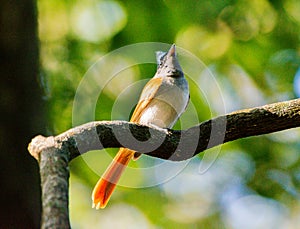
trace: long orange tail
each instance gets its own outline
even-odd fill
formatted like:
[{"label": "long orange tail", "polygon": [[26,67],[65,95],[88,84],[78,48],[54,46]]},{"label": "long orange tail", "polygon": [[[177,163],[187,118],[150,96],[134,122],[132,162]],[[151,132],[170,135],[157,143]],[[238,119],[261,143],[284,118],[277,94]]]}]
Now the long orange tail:
[{"label": "long orange tail", "polygon": [[129,162],[133,157],[135,152],[125,148],[121,148],[111,163],[97,183],[92,193],[93,207],[96,207],[96,209],[102,208],[106,208],[105,207],[109,200],[115,188],[117,183]]}]

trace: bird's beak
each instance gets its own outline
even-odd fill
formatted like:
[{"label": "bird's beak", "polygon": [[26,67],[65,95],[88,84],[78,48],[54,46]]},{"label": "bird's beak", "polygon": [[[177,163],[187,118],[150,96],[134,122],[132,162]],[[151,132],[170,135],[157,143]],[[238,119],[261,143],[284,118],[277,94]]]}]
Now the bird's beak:
[{"label": "bird's beak", "polygon": [[169,50],[167,54],[168,59],[170,57],[176,57],[176,48],[174,43]]},{"label": "bird's beak", "polygon": [[166,62],[169,67],[170,68],[175,69],[181,71],[182,71],[181,67],[178,61],[176,53],[176,47],[174,43],[170,48],[167,54],[167,60]]},{"label": "bird's beak", "polygon": [[[161,52],[157,52],[157,57],[158,67],[157,74],[165,76],[165,75],[169,75],[175,71],[175,70],[183,72],[177,58],[176,51],[176,47],[174,43],[170,48],[167,53]],[[163,57],[163,65],[161,65],[161,55],[165,55]]]}]

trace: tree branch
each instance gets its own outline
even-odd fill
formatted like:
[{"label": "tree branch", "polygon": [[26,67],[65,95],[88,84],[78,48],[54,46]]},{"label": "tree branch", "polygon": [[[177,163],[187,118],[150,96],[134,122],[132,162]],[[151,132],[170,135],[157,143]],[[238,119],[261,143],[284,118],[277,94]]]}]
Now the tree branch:
[{"label": "tree branch", "polygon": [[28,149],[31,154],[36,154],[35,157],[39,161],[42,193],[42,215],[41,228],[45,229],[60,228],[70,228],[68,203],[69,187],[68,180],[69,182],[69,169],[68,165],[70,158],[69,149],[63,145],[56,142],[54,137],[50,137],[36,136],[29,145]]},{"label": "tree branch", "polygon": [[176,161],[186,160],[203,151],[210,148],[227,142],[246,137],[271,133],[291,128],[300,127],[300,99],[297,99],[288,101],[276,103],[254,108],[242,110],[238,111],[209,120],[188,129],[180,131],[160,128],[153,126],[146,126],[123,121],[101,121],[91,122],[71,129],[55,137],[48,137],[38,136],[33,139],[28,148],[29,152],[40,162],[41,178],[43,197],[43,222],[47,221],[49,225],[42,224],[44,228],[52,228],[56,225],[68,225],[64,228],[69,228],[68,211],[68,179],[69,175],[68,166],[69,161],[78,156],[91,150],[107,148],[125,147],[154,157]]},{"label": "tree branch", "polygon": [[260,135],[270,133],[300,126],[300,99],[297,99],[288,101],[276,103],[254,108],[242,110],[238,111],[209,120],[188,129],[180,131],[176,130],[164,129],[153,126],[148,126],[122,121],[97,121],[88,123],[71,129],[55,137],[50,137],[52,144],[45,144],[45,139],[40,136],[32,141],[31,146],[36,146],[41,140],[43,146],[34,150],[29,149],[30,153],[37,158],[40,152],[43,148],[56,147],[66,147],[70,154],[70,160],[78,156],[91,150],[107,148],[112,148],[125,147],[154,157],[176,161],[184,160],[188,159],[205,150],[221,144],[227,142],[246,137]]}]

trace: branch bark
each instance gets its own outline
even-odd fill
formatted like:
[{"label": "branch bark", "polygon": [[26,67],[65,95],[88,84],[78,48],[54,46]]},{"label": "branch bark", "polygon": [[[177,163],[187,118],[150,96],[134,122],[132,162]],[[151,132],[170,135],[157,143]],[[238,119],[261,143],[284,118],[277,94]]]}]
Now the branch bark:
[{"label": "branch bark", "polygon": [[91,150],[107,148],[125,147],[151,156],[174,161],[179,161],[188,159],[205,150],[221,144],[241,138],[258,135],[266,134],[291,128],[300,127],[300,99],[297,99],[288,101],[276,103],[254,108],[242,110],[238,111],[209,120],[188,129],[180,131],[160,128],[153,126],[146,126],[123,121],[101,121],[91,122],[71,129],[57,136],[45,137],[39,135],[33,139],[28,148],[29,152],[39,161],[40,165],[43,199],[43,210],[42,223],[44,228],[52,228],[56,226],[67,228],[70,227],[68,213],[68,179],[69,175],[68,166],[69,161],[78,156]]}]

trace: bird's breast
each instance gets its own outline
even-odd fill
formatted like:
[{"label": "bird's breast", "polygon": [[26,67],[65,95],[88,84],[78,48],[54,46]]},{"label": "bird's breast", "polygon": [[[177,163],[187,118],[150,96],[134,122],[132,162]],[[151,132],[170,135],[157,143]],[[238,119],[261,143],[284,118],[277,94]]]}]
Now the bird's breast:
[{"label": "bird's breast", "polygon": [[174,81],[164,81],[158,91],[141,116],[139,123],[156,125],[163,128],[170,128],[174,125],[178,118],[184,111],[186,107],[189,100],[189,94],[188,87],[186,81],[180,82],[177,86]]}]

